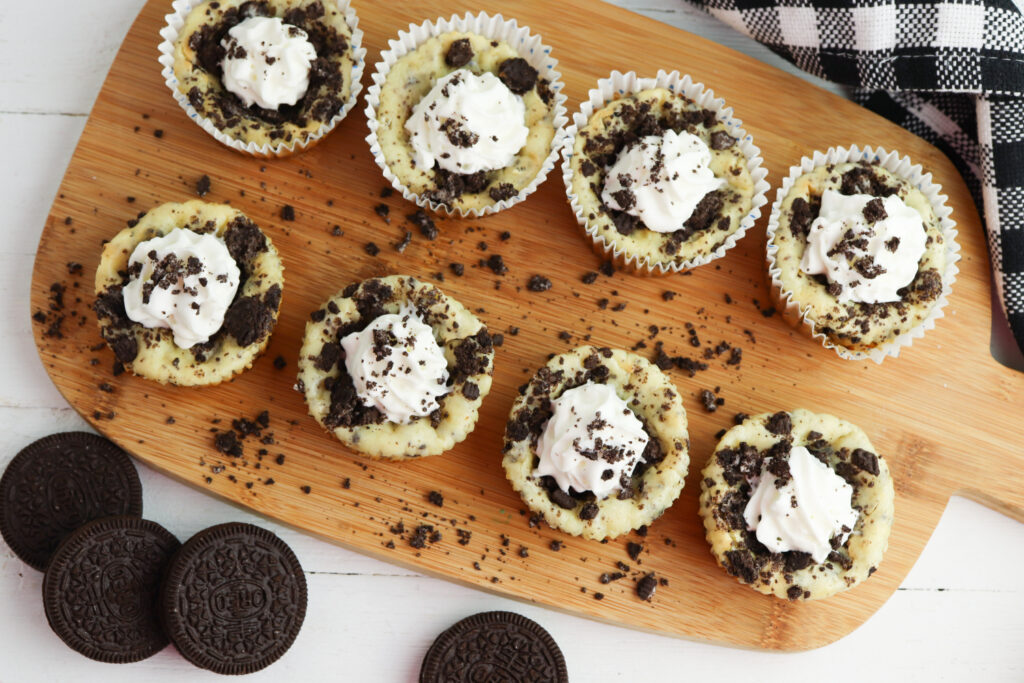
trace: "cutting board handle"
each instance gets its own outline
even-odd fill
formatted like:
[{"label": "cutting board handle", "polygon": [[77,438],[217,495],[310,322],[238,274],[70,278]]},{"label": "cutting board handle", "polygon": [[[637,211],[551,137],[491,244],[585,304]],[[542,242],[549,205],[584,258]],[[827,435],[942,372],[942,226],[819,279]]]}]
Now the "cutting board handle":
[{"label": "cutting board handle", "polygon": [[[1012,407],[1002,414],[1017,423],[1009,425],[1018,438],[1011,440],[993,439],[983,423],[966,426],[976,431],[978,437],[975,442],[989,451],[984,459],[972,457],[973,454],[961,454],[958,466],[961,476],[959,489],[954,484],[954,494],[968,498],[1024,523],[1024,373],[999,365],[994,385],[987,389]],[[985,415],[983,419],[997,419],[992,415]],[[984,462],[983,467],[971,463]]]}]

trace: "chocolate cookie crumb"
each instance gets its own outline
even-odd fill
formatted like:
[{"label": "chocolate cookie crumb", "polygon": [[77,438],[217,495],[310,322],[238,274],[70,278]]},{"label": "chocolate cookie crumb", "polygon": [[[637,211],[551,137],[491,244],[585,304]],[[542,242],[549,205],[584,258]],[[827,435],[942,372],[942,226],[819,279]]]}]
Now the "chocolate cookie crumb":
[{"label": "chocolate cookie crumb", "polygon": [[549,545],[549,548],[553,551],[557,552],[561,550],[563,546],[563,542],[559,540],[552,540]]},{"label": "chocolate cookie crumb", "polygon": [[196,183],[195,189],[197,196],[204,197],[208,194],[211,188],[211,181],[208,175],[204,174]]},{"label": "chocolate cookie crumb", "polygon": [[277,355],[273,361],[274,368],[280,370],[286,367],[287,363],[283,355]]},{"label": "chocolate cookie crumb", "polygon": [[550,290],[552,286],[552,282],[548,278],[541,275],[533,275],[528,282],[527,287],[531,292],[542,292]]},{"label": "chocolate cookie crumb", "polygon": [[369,256],[376,257],[380,252],[379,247],[373,242],[367,242],[364,246],[364,250]]},{"label": "chocolate cookie crumb", "polygon": [[415,212],[406,216],[407,220],[418,228],[423,236],[428,240],[433,241],[438,237],[439,231],[431,217],[427,215],[425,211],[420,209]]},{"label": "chocolate cookie crumb", "polygon": [[475,55],[468,38],[463,38],[453,41],[450,45],[445,57],[445,63],[449,66],[455,68],[461,67],[468,63]]},{"label": "chocolate cookie crumb", "polygon": [[637,561],[641,552],[643,548],[641,544],[633,542],[628,542],[626,548],[627,553],[630,558],[635,562]]},{"label": "chocolate cookie crumb", "polygon": [[768,431],[779,436],[785,436],[789,435],[792,429],[792,422],[790,416],[787,412],[781,411],[770,416],[765,425]]},{"label": "chocolate cookie crumb", "polygon": [[650,573],[638,580],[636,587],[637,594],[640,599],[646,601],[650,601],[654,594],[658,585],[654,573]]},{"label": "chocolate cookie crumb", "polygon": [[523,57],[504,60],[499,67],[498,75],[500,79],[514,94],[523,95],[536,84],[538,73]]},{"label": "chocolate cookie crumb", "polygon": [[431,490],[428,494],[428,501],[432,504],[438,507],[443,507],[444,503],[444,499],[443,494],[438,491]]},{"label": "chocolate cookie crumb", "polygon": [[285,221],[295,221],[295,211],[293,206],[287,204],[281,207],[280,214],[280,218]]}]

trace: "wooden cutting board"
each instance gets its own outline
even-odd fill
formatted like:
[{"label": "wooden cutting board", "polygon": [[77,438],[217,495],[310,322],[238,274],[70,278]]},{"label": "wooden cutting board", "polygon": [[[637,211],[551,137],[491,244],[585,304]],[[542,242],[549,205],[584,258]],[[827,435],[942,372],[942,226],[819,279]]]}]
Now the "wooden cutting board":
[{"label": "wooden cutting board", "polygon": [[[930,169],[948,194],[960,232],[961,268],[945,318],[921,340],[883,364],[845,362],[771,315],[763,270],[764,218],[727,257],[684,276],[645,278],[619,274],[585,285],[580,277],[600,266],[568,208],[557,169],[526,203],[485,220],[438,220],[442,237],[430,243],[402,219],[414,208],[399,197],[379,198],[384,183],[363,139],[367,131],[361,104],[320,147],[289,160],[263,161],[228,151],[186,118],[165,88],[157,61],[158,33],[170,2],[154,0],[141,11],[115,61],[63,180],[40,241],[32,285],[33,327],[42,362],[62,394],[92,425],[141,459],[190,484],[361,552],[480,588],[621,625],[747,647],[798,651],[831,643],[863,623],[900,584],[930,536],[950,495],[959,492],[1024,521],[1024,457],[1020,443],[1024,378],[989,357],[990,279],[982,228],[967,189],[950,162],[935,148],[862,108],[729,49],[611,6],[584,0],[379,3],[355,0],[370,57],[364,84],[385,42],[412,21],[469,10],[504,11],[542,35],[559,61],[571,110],[611,70],[681,69],[726,98],[762,150],[774,187],[802,155],[837,144],[872,144],[898,150]],[[652,350],[651,324],[669,353],[696,357],[723,341],[743,349],[740,366],[726,366],[726,352],[693,378],[671,371],[689,410],[693,462],[683,495],[643,539],[635,535],[603,544],[532,526],[500,468],[503,426],[517,389],[552,354],[583,343]],[[718,568],[709,553],[698,512],[699,472],[733,414],[796,408],[840,414],[864,428],[891,465],[897,488],[897,518],[884,563],[867,584],[826,601],[794,604],[756,594]],[[317,427],[294,389],[297,352],[307,316],[328,296],[353,281],[398,271],[427,279],[444,272],[442,288],[476,311],[505,341],[496,354],[495,382],[472,437],[445,455],[407,464],[372,462],[347,450]],[[112,375],[113,355],[102,343],[89,307],[101,245],[140,211],[195,195],[194,184],[205,173],[213,181],[208,201],[230,202],[252,217],[273,238],[288,268],[282,314],[268,350],[253,369],[229,384],[203,389],[163,387],[127,374]],[[268,409],[274,444],[247,438],[243,458],[225,458],[214,449],[212,432]],[[665,580],[650,603],[636,598],[636,580],[648,571]],[[427,523],[442,537],[418,549],[409,544],[416,528]],[[704,411],[697,394],[716,387],[725,404],[714,413]],[[476,262],[497,252],[510,269],[500,277]],[[524,285],[536,273],[555,283],[548,293],[530,293]],[[630,565],[626,577],[602,585],[601,574],[616,571],[618,561]],[[403,254],[393,247],[409,228],[414,238]],[[61,310],[54,310],[54,282],[65,287]],[[691,346],[684,324],[694,324],[701,347]],[[390,207],[390,223],[373,211],[381,201]],[[443,508],[427,502],[431,490],[443,493]],[[450,274],[452,261],[467,265],[463,278]],[[626,553],[629,541],[644,547],[636,560]],[[280,219],[285,204],[295,207],[294,221]],[[363,249],[371,240],[382,250],[375,258]]]}]

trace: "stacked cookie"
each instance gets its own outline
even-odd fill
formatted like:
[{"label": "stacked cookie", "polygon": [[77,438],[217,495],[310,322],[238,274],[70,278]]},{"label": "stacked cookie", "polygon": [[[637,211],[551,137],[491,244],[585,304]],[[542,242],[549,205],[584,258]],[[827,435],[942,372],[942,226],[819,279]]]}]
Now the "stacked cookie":
[{"label": "stacked cookie", "polygon": [[142,492],[139,478],[127,454],[105,439],[85,432],[54,434],[25,447],[11,462],[0,479],[0,531],[11,549],[26,563],[44,572],[43,605],[51,629],[71,648],[92,659],[112,663],[130,663],[151,657],[172,641],[185,658],[201,668],[224,674],[251,673],[272,664],[293,644],[305,617],[307,588],[301,566],[289,547],[272,533],[249,524],[223,524],[199,532],[183,545],[161,525],[142,518]]}]

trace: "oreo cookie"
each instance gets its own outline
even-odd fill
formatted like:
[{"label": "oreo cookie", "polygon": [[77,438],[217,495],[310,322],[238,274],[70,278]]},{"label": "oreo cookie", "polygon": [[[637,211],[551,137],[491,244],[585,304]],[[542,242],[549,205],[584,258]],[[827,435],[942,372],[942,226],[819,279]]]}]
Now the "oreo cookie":
[{"label": "oreo cookie", "polygon": [[129,456],[107,439],[85,432],[68,432],[55,434],[36,441],[23,449],[12,459],[0,479],[0,534],[19,558],[36,569],[44,571],[60,542],[85,523],[99,518],[116,515],[142,516],[142,492],[140,480]]},{"label": "oreo cookie", "polygon": [[223,674],[248,674],[267,667],[287,651],[298,635],[306,614],[307,592],[304,574],[296,556],[280,538],[265,529],[244,523],[229,523],[212,527],[198,533],[185,543],[171,561],[160,596],[160,614],[168,635],[184,658],[199,667]]},{"label": "oreo cookie", "polygon": [[45,614],[52,629],[69,647],[94,660],[111,663],[131,663],[147,658],[163,649],[168,642],[159,621],[157,606],[161,576],[167,564],[181,545],[172,534],[156,523],[136,517],[119,516],[104,518],[87,523],[65,539],[54,554],[43,580],[43,598]]},{"label": "oreo cookie", "polygon": [[454,683],[482,681],[493,683],[529,682],[534,683],[567,683],[568,675],[565,661],[560,649],[548,632],[537,623],[519,614],[502,611],[494,611],[476,614],[460,621],[441,634],[434,642],[424,658],[419,677],[420,683]]}]

